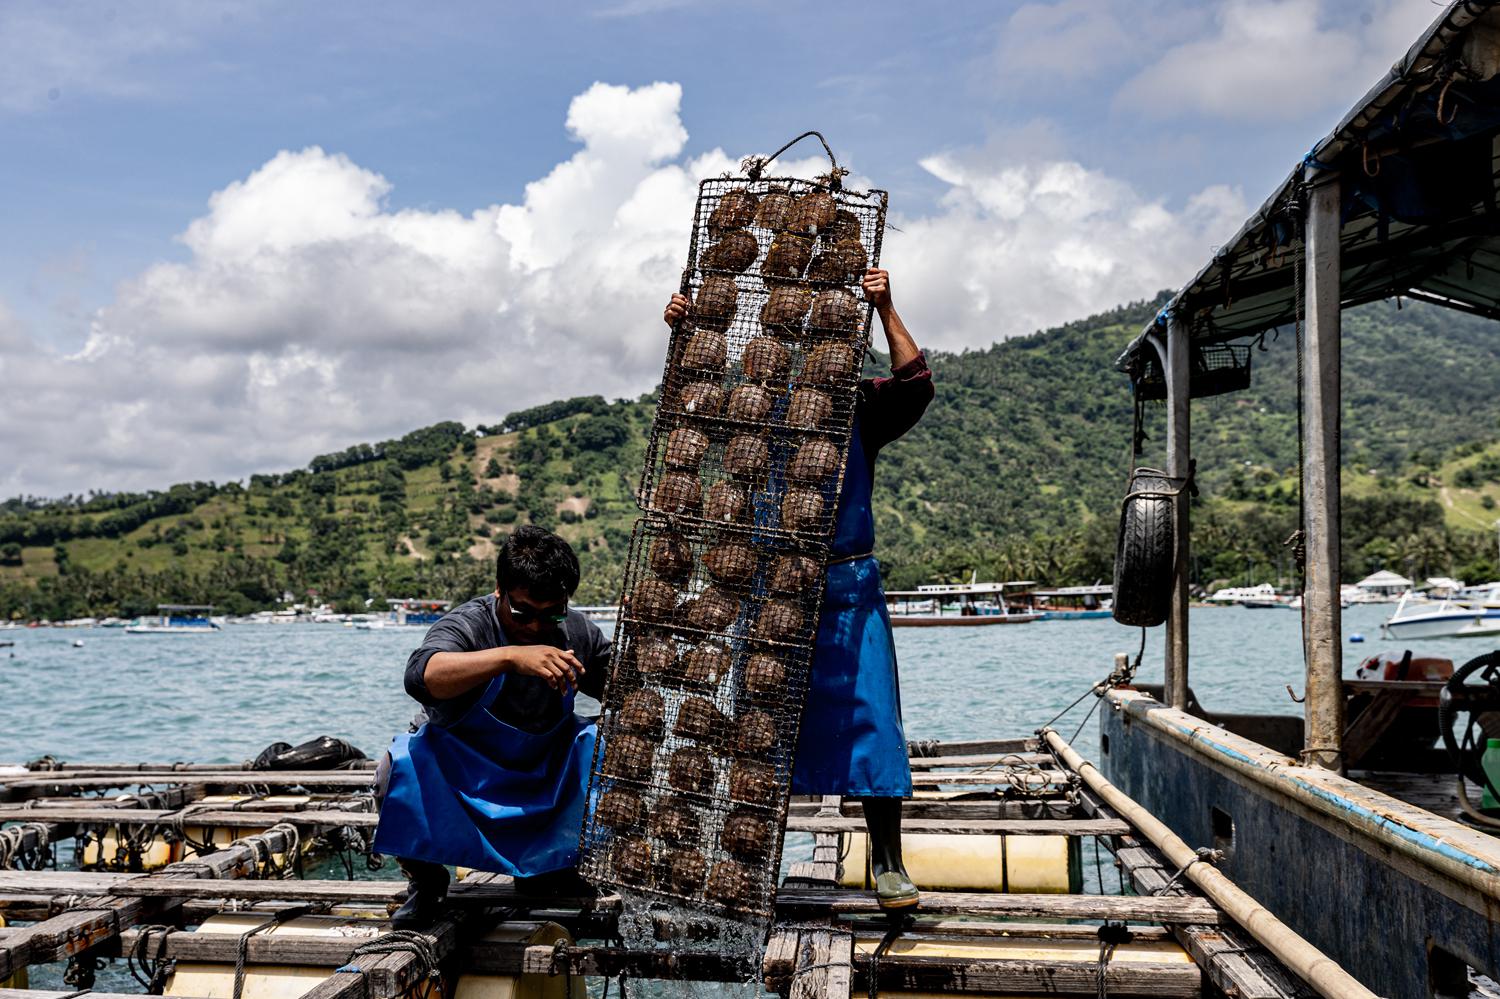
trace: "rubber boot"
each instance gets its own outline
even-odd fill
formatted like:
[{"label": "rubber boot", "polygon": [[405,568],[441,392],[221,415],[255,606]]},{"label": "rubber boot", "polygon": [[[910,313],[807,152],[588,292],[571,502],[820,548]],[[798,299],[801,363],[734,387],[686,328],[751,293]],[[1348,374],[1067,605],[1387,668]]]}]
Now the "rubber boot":
[{"label": "rubber boot", "polygon": [[901,910],[917,906],[920,900],[919,891],[906,872],[902,858],[901,841],[902,800],[897,798],[867,798],[862,800],[863,810],[870,843],[870,863],[879,905],[882,910]]},{"label": "rubber boot", "polygon": [[515,878],[514,884],[518,893],[537,897],[548,898],[588,899],[596,897],[597,893],[594,887],[584,880],[575,868],[567,868],[537,875],[519,877]]},{"label": "rubber boot", "polygon": [[430,927],[441,913],[449,882],[449,873],[445,866],[423,861],[398,858],[397,863],[402,872],[408,879],[408,897],[391,916],[392,929],[418,930]]}]

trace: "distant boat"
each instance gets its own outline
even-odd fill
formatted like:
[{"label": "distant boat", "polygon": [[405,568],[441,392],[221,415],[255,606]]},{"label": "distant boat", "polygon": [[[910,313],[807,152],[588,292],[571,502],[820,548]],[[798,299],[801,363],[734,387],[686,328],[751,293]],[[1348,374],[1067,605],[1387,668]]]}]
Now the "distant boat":
[{"label": "distant boat", "polygon": [[181,605],[163,604],[158,606],[158,616],[153,622],[144,617],[124,628],[125,634],[147,634],[194,635],[211,634],[220,630],[219,625],[208,617],[206,613],[215,609],[210,605]]},{"label": "distant boat", "polygon": [[1393,614],[1381,626],[1383,636],[1388,639],[1489,638],[1500,636],[1500,582],[1460,589],[1450,597],[1436,601],[1428,600],[1410,592],[1402,596]]},{"label": "distant boat", "polygon": [[1279,594],[1271,584],[1266,583],[1251,587],[1234,587],[1217,590],[1206,598],[1210,603],[1231,604],[1253,609],[1291,609],[1294,605]]},{"label": "distant boat", "polygon": [[574,607],[592,621],[617,621],[619,614],[619,607],[615,605],[587,605]]},{"label": "distant boat", "polygon": [[1113,587],[1109,585],[1090,585],[1086,586],[1073,586],[1033,591],[1017,596],[1028,600],[1029,610],[1039,613],[1042,620],[1073,620],[1107,618],[1111,616]]},{"label": "distant boat", "polygon": [[893,627],[939,627],[980,626],[1030,623],[1041,619],[1041,613],[1026,609],[1013,609],[1005,599],[1004,591],[1008,588],[1019,588],[1035,585],[1030,581],[997,583],[929,584],[914,590],[885,592],[887,608]]}]

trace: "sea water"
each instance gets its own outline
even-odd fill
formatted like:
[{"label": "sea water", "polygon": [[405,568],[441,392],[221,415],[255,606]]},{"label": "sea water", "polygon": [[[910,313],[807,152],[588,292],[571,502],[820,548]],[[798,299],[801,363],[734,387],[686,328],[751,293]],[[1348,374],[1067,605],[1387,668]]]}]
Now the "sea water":
[{"label": "sea water", "polygon": [[[402,670],[421,630],[358,630],[337,625],[245,625],[206,635],[128,635],[117,629],[1,629],[0,665],[7,691],[6,725],[0,728],[0,764],[24,762],[48,754],[67,762],[234,762],[252,758],[273,741],[298,742],[325,734],[343,738],[375,757],[409,721],[416,705],[402,691]],[[1111,671],[1115,652],[1137,653],[1142,632],[1102,619],[972,628],[896,629],[903,718],[908,739],[960,740],[1027,737]],[[1299,713],[1286,688],[1303,689],[1299,614],[1288,609],[1196,608],[1191,612],[1191,684],[1200,703],[1211,711]],[[1344,611],[1344,633],[1366,635],[1364,644],[1343,643],[1345,675],[1372,653],[1401,651],[1407,645],[1379,639],[1379,624],[1394,607],[1364,604]],[[1459,664],[1492,648],[1483,642],[1456,639],[1418,643],[1421,654],[1448,656]],[[1148,631],[1139,682],[1161,682],[1164,628]],[[811,836],[788,835],[783,864],[811,858]],[[1096,699],[1088,698],[1054,727],[1071,737]],[[1085,757],[1096,756],[1097,726],[1092,718],[1074,742]],[[343,871],[328,861],[316,875],[341,878]],[[38,968],[37,985],[54,981],[53,971]],[[396,877],[392,870],[368,875],[356,867],[359,876]]]}]

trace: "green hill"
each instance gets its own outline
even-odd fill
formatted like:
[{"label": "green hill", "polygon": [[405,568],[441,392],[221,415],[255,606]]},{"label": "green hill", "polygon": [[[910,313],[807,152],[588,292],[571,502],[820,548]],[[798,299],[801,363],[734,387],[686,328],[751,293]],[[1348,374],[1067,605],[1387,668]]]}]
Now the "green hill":
[{"label": "green hill", "polygon": [[[211,602],[230,613],[271,606],[284,591],[316,594],[351,610],[381,596],[466,596],[489,587],[495,541],[519,522],[552,526],[575,544],[586,569],[580,602],[613,601],[637,508],[633,499],[655,399],[582,397],[511,414],[491,428],[446,423],[314,459],[305,470],[252,476],[248,483],[185,483],[158,492],[0,502],[0,615],[21,618],[137,613],[163,601]],[[894,586],[969,575],[1084,583],[1109,578],[1118,505],[1129,464],[1130,400],[1127,380],[1111,362],[1160,304],[1140,303],[979,351],[932,355],[938,395],[920,426],[883,455],[878,473],[877,512],[881,559]],[[1376,305],[1348,313],[1345,322],[1345,575],[1352,579],[1382,565],[1417,574],[1496,575],[1493,523],[1500,486],[1500,343],[1492,322],[1428,307]],[[1200,583],[1291,578],[1282,542],[1296,521],[1295,358],[1289,332],[1254,354],[1255,378],[1250,391],[1195,403],[1193,418],[1201,497],[1195,505],[1195,575]],[[1148,412],[1146,464],[1160,464],[1163,413]]]}]

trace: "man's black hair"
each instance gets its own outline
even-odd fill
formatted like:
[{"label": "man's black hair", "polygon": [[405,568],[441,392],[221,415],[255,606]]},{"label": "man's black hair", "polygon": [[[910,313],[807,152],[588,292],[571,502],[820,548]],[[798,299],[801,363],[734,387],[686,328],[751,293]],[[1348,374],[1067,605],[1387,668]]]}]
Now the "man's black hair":
[{"label": "man's black hair", "polygon": [[501,547],[497,557],[496,577],[497,587],[502,593],[515,589],[524,589],[537,602],[552,603],[571,597],[579,584],[580,570],[578,558],[569,544],[556,534],[534,525],[523,525],[512,532]]}]

